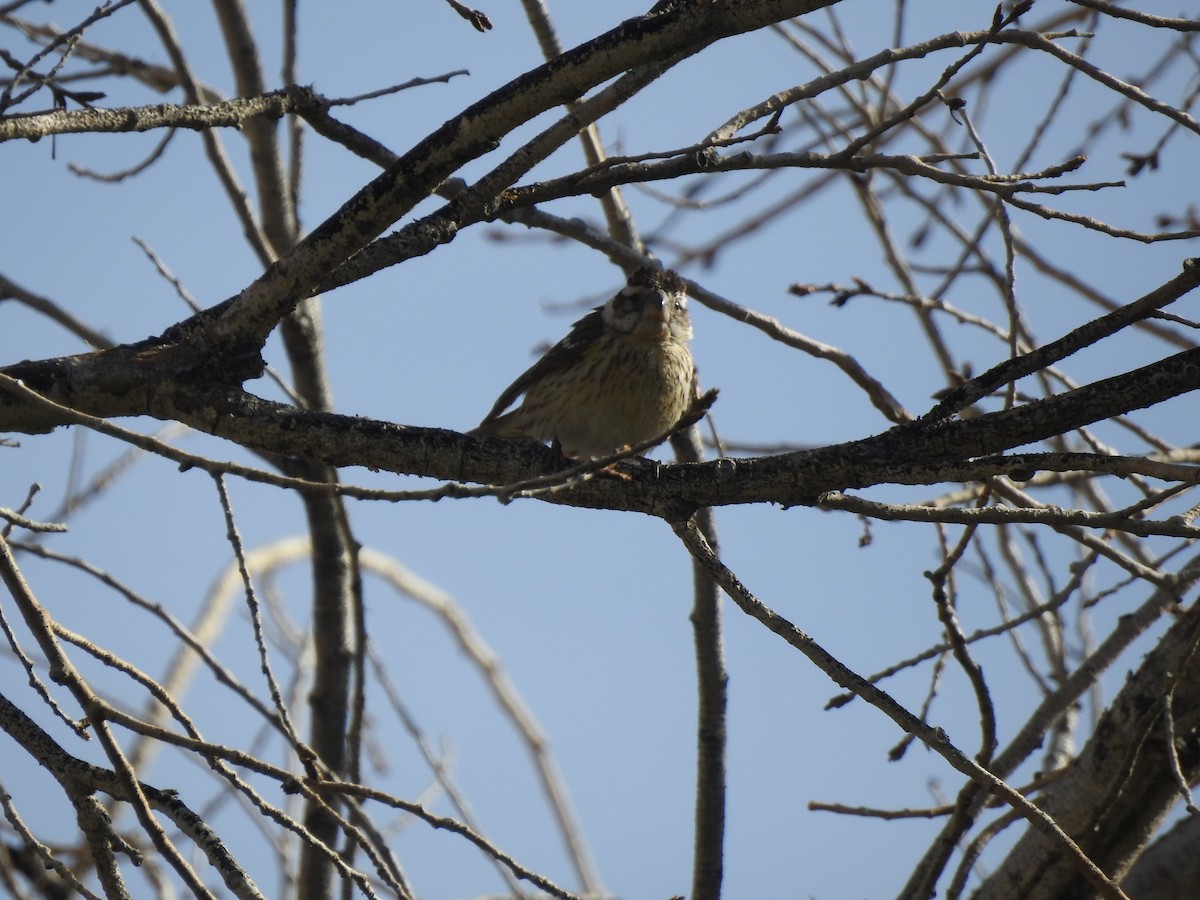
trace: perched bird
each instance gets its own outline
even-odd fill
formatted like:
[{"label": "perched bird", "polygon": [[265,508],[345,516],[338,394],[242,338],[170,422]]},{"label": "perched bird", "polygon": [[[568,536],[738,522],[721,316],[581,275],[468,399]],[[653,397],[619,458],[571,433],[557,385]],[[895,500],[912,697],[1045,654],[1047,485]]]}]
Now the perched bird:
[{"label": "perched bird", "polygon": [[[617,294],[574,324],[570,332],[504,391],[472,435],[534,439],[556,443],[565,456],[579,459],[603,456],[660,435],[679,422],[699,394],[694,364],[687,345],[693,334],[683,280],[673,271],[644,267],[637,270]],[[523,402],[511,411],[505,411],[523,394]]]}]

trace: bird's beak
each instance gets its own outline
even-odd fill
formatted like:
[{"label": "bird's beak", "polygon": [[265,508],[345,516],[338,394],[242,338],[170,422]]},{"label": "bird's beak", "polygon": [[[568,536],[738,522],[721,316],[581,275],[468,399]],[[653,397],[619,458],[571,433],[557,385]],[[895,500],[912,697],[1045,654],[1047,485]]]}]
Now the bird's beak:
[{"label": "bird's beak", "polygon": [[647,303],[647,317],[657,322],[665,323],[668,317],[667,310],[667,298],[665,294],[657,290],[652,297],[654,298]]},{"label": "bird's beak", "polygon": [[644,308],[642,320],[637,330],[645,336],[659,340],[666,339],[669,335],[667,296],[662,291],[655,291],[652,297],[647,300]]}]

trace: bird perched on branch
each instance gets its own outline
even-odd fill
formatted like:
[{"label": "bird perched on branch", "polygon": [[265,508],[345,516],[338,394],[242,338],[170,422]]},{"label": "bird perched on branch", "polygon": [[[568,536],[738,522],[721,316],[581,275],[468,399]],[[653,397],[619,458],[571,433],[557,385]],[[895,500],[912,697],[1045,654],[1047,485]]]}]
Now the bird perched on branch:
[{"label": "bird perched on branch", "polygon": [[[696,371],[688,346],[692,333],[684,281],[673,271],[644,267],[634,272],[619,293],[575,323],[570,332],[504,391],[472,435],[532,439],[557,443],[564,455],[578,459],[600,457],[654,438],[677,426],[698,397]],[[505,412],[523,393],[524,398],[518,407]]]}]

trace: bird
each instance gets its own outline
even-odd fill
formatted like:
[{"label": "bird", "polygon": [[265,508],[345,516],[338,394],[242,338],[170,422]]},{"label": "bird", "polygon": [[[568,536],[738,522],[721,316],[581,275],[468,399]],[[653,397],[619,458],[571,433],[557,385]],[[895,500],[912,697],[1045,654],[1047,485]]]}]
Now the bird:
[{"label": "bird", "polygon": [[[686,282],[670,269],[645,266],[634,271],[618,293],[575,323],[569,333],[504,390],[472,435],[551,442],[567,458],[581,460],[609,455],[665,434],[682,419],[699,396],[696,368],[688,346],[693,331],[687,306]],[[521,404],[511,409],[512,404],[523,395]]]}]

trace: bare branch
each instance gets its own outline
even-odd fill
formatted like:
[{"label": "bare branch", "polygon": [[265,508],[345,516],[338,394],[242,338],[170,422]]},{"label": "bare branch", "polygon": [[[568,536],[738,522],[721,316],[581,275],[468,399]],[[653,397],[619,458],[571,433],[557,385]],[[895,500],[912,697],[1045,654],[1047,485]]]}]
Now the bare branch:
[{"label": "bare branch", "polygon": [[907,733],[913,734],[950,764],[989,792],[1002,797],[1034,826],[1034,832],[1048,840],[1080,870],[1102,897],[1117,899],[1127,897],[1083,852],[1052,818],[1003,781],[959,751],[940,728],[933,728],[915,717],[886,694],[848,669],[793,624],[767,607],[744,587],[734,574],[721,563],[692,522],[674,524],[673,528],[692,554],[710,573],[730,598],[745,612],[802,653],[833,680],[873,705],[894,721]]}]

